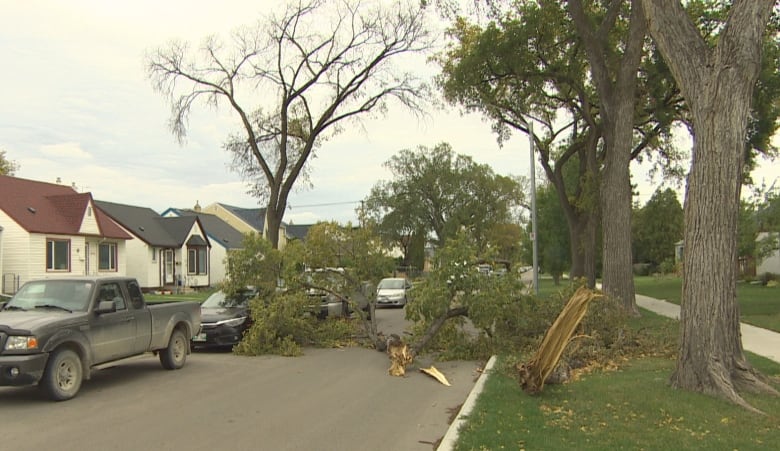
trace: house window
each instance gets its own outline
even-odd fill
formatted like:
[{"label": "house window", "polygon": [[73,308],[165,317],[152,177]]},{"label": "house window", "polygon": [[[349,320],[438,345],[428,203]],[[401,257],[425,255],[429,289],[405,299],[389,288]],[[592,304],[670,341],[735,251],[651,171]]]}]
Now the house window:
[{"label": "house window", "polygon": [[117,271],[117,247],[116,243],[101,243],[99,246],[99,270],[104,271]]},{"label": "house window", "polygon": [[196,247],[188,247],[188,274],[207,274],[207,256],[206,247],[198,246]]},{"label": "house window", "polygon": [[70,271],[70,241],[68,240],[47,239],[47,244],[46,269],[49,271]]}]

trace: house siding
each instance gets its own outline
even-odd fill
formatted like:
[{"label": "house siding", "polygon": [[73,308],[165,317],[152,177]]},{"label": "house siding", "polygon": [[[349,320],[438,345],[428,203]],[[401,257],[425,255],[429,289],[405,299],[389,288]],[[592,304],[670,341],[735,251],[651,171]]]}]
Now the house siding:
[{"label": "house siding", "polygon": [[30,280],[30,267],[32,263],[29,234],[2,211],[0,211],[0,223],[4,224],[3,239],[3,290],[7,293],[14,293],[17,281],[19,285]]},{"label": "house siding", "polygon": [[194,223],[185,240],[185,244],[179,250],[180,260],[176,260],[182,262],[179,267],[182,278],[182,283],[184,287],[205,287],[210,285],[210,273],[212,265],[211,256],[211,248],[206,248],[207,259],[206,274],[190,274],[188,271],[188,248],[186,244],[192,236],[197,236],[208,242],[204,234],[198,226],[198,222]]},{"label": "house siding", "polygon": [[258,233],[258,231],[254,228],[228,210],[217,204],[213,204],[203,208],[201,212],[212,214],[220,218],[234,228],[242,233]]},{"label": "house siding", "polygon": [[[756,269],[756,274],[760,275],[766,273],[780,274],[780,250],[776,250],[773,254],[762,260]],[[769,233],[763,232],[758,235],[758,241],[768,236]]]},{"label": "house siding", "polygon": [[80,233],[87,235],[100,235],[100,231],[94,210],[96,208],[92,202],[90,201],[85,210],[82,220],[80,229]]}]

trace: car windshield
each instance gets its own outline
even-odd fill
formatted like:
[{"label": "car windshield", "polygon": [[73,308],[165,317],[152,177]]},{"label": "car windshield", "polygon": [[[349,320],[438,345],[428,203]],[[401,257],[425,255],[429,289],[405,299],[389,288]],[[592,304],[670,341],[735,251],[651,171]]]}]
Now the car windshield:
[{"label": "car windshield", "polygon": [[382,279],[378,285],[377,289],[404,289],[405,284],[403,279]]},{"label": "car windshield", "polygon": [[252,290],[242,290],[231,296],[227,296],[225,292],[221,291],[217,291],[211,295],[203,302],[202,307],[207,308],[222,308],[245,307],[248,305],[248,301],[255,297],[256,293]]},{"label": "car windshield", "polygon": [[6,305],[6,309],[30,310],[38,307],[45,308],[51,308],[72,311],[86,311],[94,284],[93,282],[80,280],[44,280],[26,283]]}]

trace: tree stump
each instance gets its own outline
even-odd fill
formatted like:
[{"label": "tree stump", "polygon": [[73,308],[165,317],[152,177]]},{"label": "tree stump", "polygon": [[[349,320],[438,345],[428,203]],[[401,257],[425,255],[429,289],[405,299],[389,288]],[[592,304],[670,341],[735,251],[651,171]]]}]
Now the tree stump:
[{"label": "tree stump", "polygon": [[519,381],[524,391],[531,394],[540,392],[543,388],[546,380],[557,364],[565,348],[577,327],[586,313],[589,302],[602,296],[583,286],[579,288],[569,300],[551,327],[547,331],[539,348],[531,359],[526,363],[517,365]]},{"label": "tree stump", "polygon": [[414,357],[407,344],[402,341],[399,336],[395,334],[391,334],[387,341],[387,352],[391,362],[391,366],[388,371],[391,376],[404,376],[406,367],[408,365],[413,361]]}]

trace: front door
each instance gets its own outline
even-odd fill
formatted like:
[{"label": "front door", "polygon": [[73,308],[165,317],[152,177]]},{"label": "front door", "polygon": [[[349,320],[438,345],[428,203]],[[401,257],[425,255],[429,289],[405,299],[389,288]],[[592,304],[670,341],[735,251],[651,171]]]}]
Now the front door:
[{"label": "front door", "polygon": [[171,249],[166,249],[164,252],[164,285],[172,285],[174,282],[174,251]]}]

